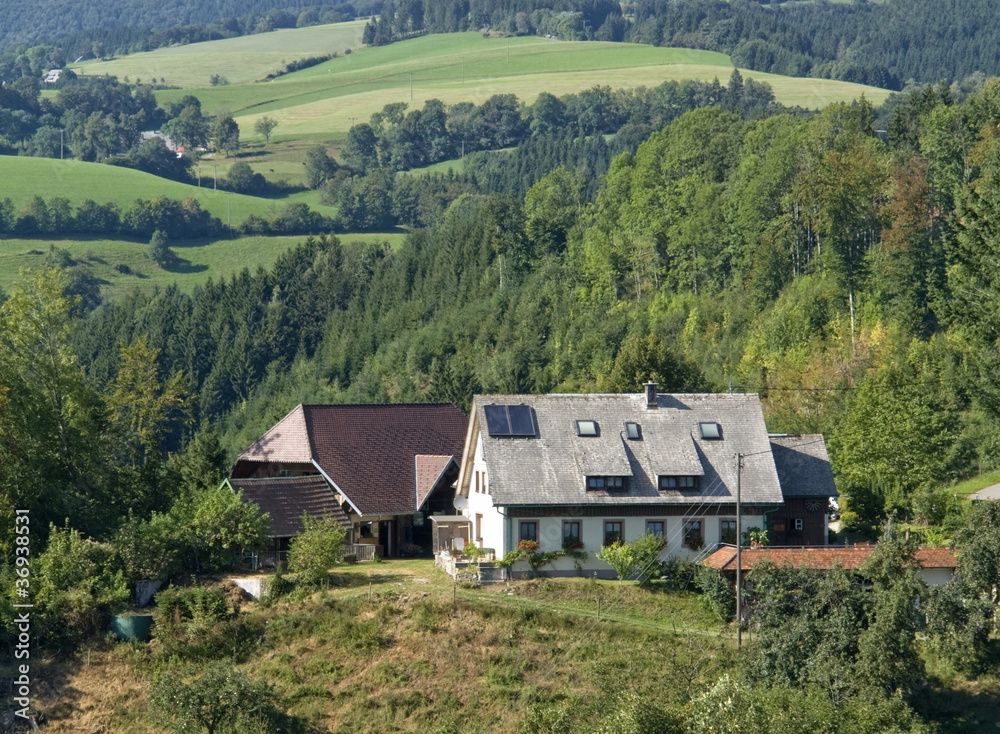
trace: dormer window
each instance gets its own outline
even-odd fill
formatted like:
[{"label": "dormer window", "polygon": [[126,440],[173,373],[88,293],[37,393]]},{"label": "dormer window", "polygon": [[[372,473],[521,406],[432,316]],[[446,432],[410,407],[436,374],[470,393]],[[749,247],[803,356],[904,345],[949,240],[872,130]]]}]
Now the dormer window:
[{"label": "dormer window", "polygon": [[641,440],[641,432],[640,425],[635,422],[626,422],[625,427],[626,435],[629,440]]},{"label": "dormer window", "polygon": [[594,437],[598,436],[598,429],[597,422],[592,420],[577,420],[576,423],[578,432],[578,436],[585,437]]},{"label": "dormer window", "polygon": [[587,489],[598,491],[623,491],[625,488],[625,478],[621,476],[594,476],[587,478]]},{"label": "dormer window", "polygon": [[698,488],[698,478],[694,476],[659,476],[659,490],[694,490]]},{"label": "dormer window", "polygon": [[699,425],[701,438],[708,440],[720,440],[722,436],[721,426],[717,423],[713,422],[701,422]]}]

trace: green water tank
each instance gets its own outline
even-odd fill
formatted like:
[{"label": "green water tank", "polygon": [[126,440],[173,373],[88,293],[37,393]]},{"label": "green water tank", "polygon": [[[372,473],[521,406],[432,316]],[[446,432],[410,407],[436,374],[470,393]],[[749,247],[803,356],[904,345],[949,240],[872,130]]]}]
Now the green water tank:
[{"label": "green water tank", "polygon": [[150,639],[150,632],[153,621],[152,615],[146,614],[139,615],[121,615],[113,617],[111,627],[111,629],[120,640],[140,640],[144,641]]}]

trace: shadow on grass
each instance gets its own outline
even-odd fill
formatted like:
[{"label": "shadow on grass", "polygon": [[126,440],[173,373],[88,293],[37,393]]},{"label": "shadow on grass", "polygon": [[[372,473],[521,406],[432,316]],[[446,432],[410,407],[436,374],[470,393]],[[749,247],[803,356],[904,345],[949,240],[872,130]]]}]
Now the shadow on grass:
[{"label": "shadow on grass", "polygon": [[376,568],[377,564],[366,564],[370,567],[359,568],[355,566],[339,567],[331,573],[332,584],[336,588],[346,589],[367,587],[369,583],[376,585],[395,583],[400,583],[413,578],[405,574],[394,573],[390,570],[381,571]]},{"label": "shadow on grass", "polygon": [[922,715],[938,724],[941,734],[974,734],[1000,731],[1000,695],[995,691],[948,688],[938,685],[930,688],[925,692],[920,701],[915,701],[915,707]]},{"label": "shadow on grass", "polygon": [[208,270],[209,266],[205,264],[193,264],[188,260],[181,258],[177,258],[171,263],[163,267],[168,272],[179,274],[188,274],[204,272]]}]

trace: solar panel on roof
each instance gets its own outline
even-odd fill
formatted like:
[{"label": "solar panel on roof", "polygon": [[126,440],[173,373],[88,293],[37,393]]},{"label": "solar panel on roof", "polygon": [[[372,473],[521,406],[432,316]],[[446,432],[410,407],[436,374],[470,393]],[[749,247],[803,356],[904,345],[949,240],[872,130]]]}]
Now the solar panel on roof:
[{"label": "solar panel on roof", "polygon": [[484,407],[486,418],[488,432],[490,436],[511,436],[510,422],[507,411],[506,406],[500,405],[488,405]]},{"label": "solar panel on roof", "polygon": [[484,405],[488,432],[491,437],[535,437],[535,432],[534,422],[530,406],[520,405]]},{"label": "solar panel on roof", "polygon": [[507,406],[510,421],[511,435],[516,436],[535,436],[535,431],[531,413],[531,407],[523,405]]}]

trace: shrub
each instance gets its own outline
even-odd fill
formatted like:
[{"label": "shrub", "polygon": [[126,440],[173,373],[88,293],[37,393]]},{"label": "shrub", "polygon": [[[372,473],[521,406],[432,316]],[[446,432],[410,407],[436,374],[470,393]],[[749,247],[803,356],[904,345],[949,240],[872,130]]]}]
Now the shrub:
[{"label": "shrub", "polygon": [[166,233],[160,229],[156,229],[153,233],[146,251],[146,254],[149,259],[161,267],[165,267],[174,261],[176,257],[172,250],[168,246],[168,239]]},{"label": "shrub", "polygon": [[[234,552],[261,549],[267,541],[270,527],[269,515],[260,513],[260,508],[255,503],[243,502],[242,493],[235,493],[225,486],[217,489],[205,490],[198,493],[192,498],[183,498],[177,502],[170,514],[186,526],[185,533],[199,569],[211,571],[225,568],[231,565]],[[193,504],[190,515],[185,517],[188,503]]]},{"label": "shrub", "polygon": [[172,722],[172,731],[184,733],[206,731],[210,734],[229,732],[253,732],[259,734],[286,732],[290,723],[278,709],[276,696],[270,687],[223,663],[214,663],[207,667],[201,676],[187,683],[176,674],[168,674],[158,677],[153,688],[154,705]]},{"label": "shrub", "polygon": [[105,629],[111,616],[127,608],[129,597],[128,587],[121,571],[110,571],[113,549],[108,545],[84,538],[79,531],[67,527],[60,529],[52,525],[47,549],[38,557],[37,566],[40,583],[34,602],[39,611],[41,635],[50,640],[63,640],[74,642],[99,633]]},{"label": "shrub", "polygon": [[325,585],[329,578],[329,569],[342,560],[345,532],[331,516],[317,518],[304,513],[302,519],[304,530],[301,534],[292,539],[289,549],[288,557],[289,569],[299,572],[301,580],[314,585]]},{"label": "shrub", "polygon": [[616,571],[619,581],[636,576],[642,585],[660,573],[659,555],[666,546],[666,541],[662,536],[647,533],[627,543],[616,541],[610,545],[603,547],[597,554],[597,558],[609,564]]},{"label": "shrub", "polygon": [[131,512],[112,542],[117,566],[123,569],[126,577],[129,581],[156,579],[164,581],[181,569],[181,552],[182,542],[178,537],[177,529],[170,516],[154,512],[149,521],[139,521]]},{"label": "shrub", "polygon": [[703,594],[702,598],[708,608],[717,615],[722,622],[729,622],[735,616],[735,589],[723,575],[714,569],[706,568],[700,568],[695,578],[695,583]]}]

